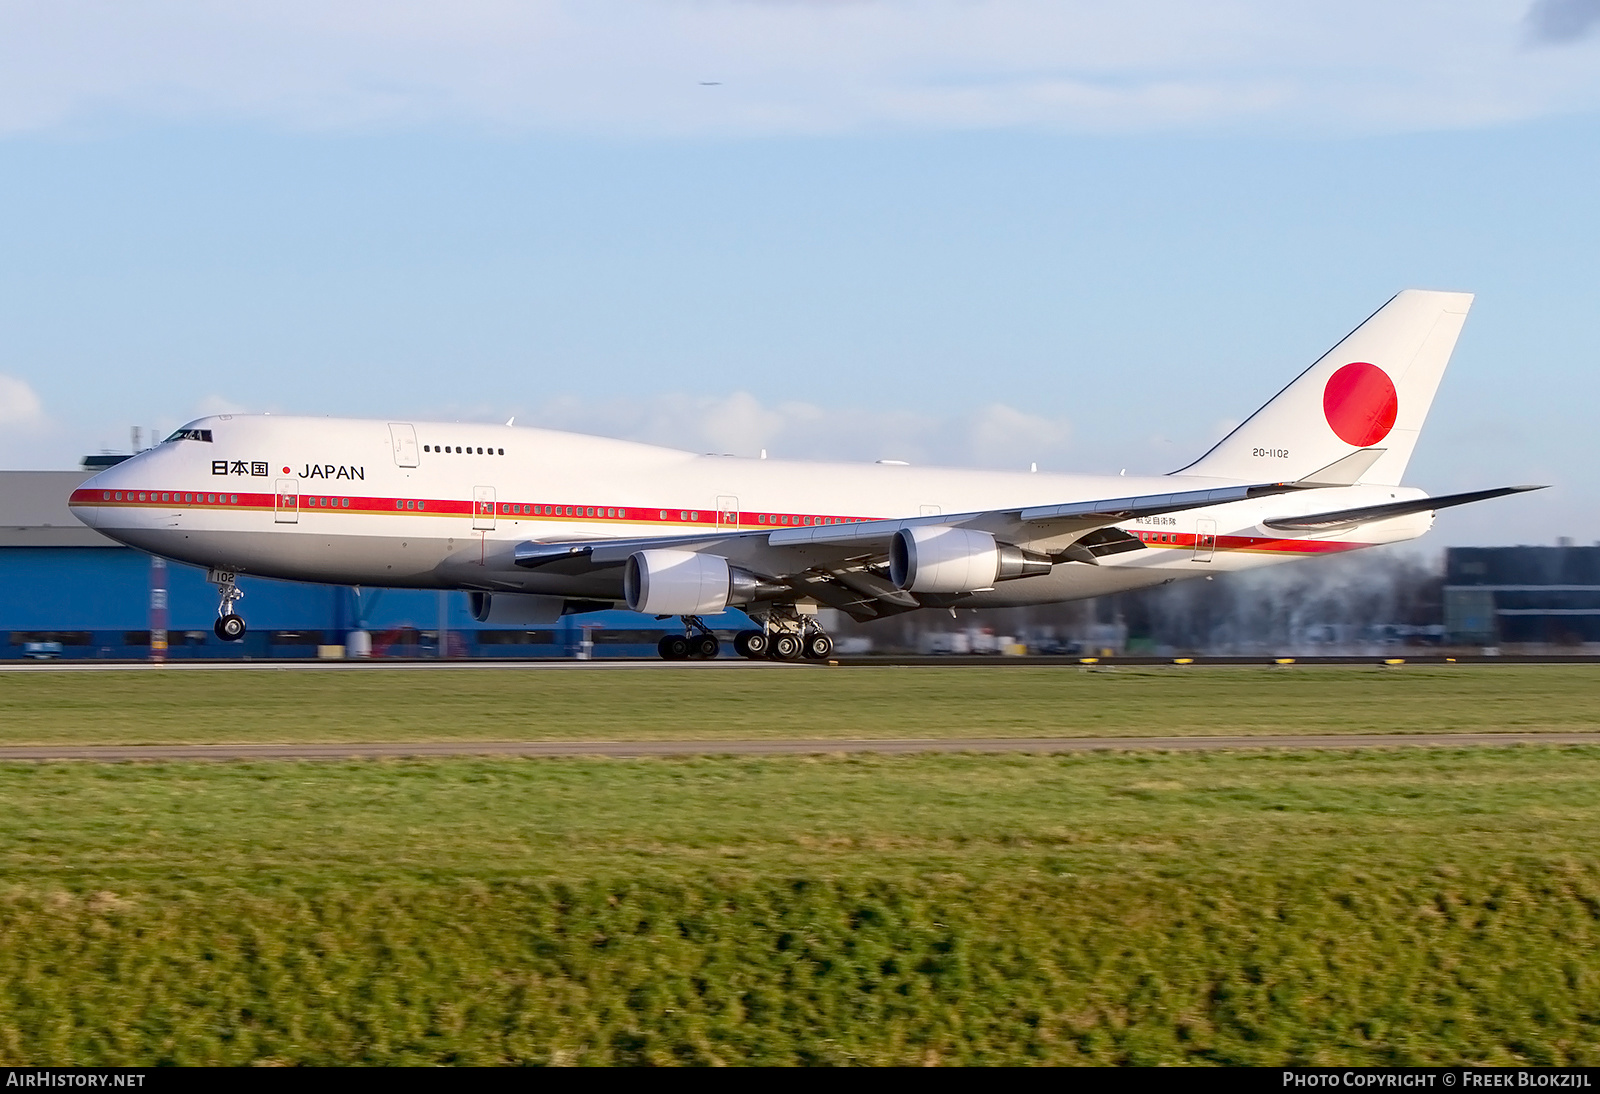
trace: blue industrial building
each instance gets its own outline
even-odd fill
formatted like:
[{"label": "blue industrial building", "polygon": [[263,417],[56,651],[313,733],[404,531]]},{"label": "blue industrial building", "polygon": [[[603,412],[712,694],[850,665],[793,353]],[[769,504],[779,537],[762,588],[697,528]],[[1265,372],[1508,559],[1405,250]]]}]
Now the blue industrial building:
[{"label": "blue industrial building", "polygon": [[1564,543],[1558,547],[1526,546],[1482,548],[1452,548],[1447,551],[1444,597],[1445,627],[1452,642],[1489,646],[1579,648],[1600,646],[1600,544],[1585,547]]},{"label": "blue industrial building", "polygon": [[[200,568],[163,562],[110,540],[74,519],[65,503],[72,490],[93,471],[74,472],[0,472],[0,631],[7,635],[0,657],[55,656],[66,658],[143,659],[151,655],[152,590],[165,586],[169,659],[310,658],[337,655],[352,630],[370,633],[373,657],[500,657],[655,656],[657,640],[679,623],[623,611],[608,611],[569,616],[546,628],[508,629],[481,625],[470,617],[466,593],[325,586],[242,576],[242,612],[251,628],[241,643],[223,643],[211,632],[219,598]],[[730,612],[705,620],[721,632],[751,625],[741,613]]]}]

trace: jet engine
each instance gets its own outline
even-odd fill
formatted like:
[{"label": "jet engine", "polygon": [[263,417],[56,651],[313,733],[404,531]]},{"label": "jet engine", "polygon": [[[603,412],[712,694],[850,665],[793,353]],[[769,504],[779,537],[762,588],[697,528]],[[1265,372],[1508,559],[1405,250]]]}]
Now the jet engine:
[{"label": "jet engine", "polygon": [[895,533],[890,552],[890,579],[898,589],[919,593],[946,593],[969,592],[990,588],[998,581],[1048,574],[1053,566],[1049,557],[1006,544],[999,544],[990,533],[944,525],[904,527]]},{"label": "jet engine", "polygon": [[658,615],[694,615],[721,612],[730,603],[747,603],[754,600],[761,583],[754,574],[729,564],[726,558],[717,555],[670,549],[653,549],[636,552],[628,558],[624,574],[624,595],[630,610]]},{"label": "jet engine", "polygon": [[555,622],[563,615],[565,600],[560,597],[530,594],[470,592],[469,605],[472,617],[479,623],[505,625],[545,624]]}]

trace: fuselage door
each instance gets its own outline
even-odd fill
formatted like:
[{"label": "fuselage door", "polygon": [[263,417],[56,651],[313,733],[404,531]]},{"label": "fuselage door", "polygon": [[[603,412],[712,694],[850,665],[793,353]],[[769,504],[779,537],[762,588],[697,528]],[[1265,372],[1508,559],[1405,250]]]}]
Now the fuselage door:
[{"label": "fuselage door", "polygon": [[1196,531],[1194,551],[1192,560],[1198,562],[1208,562],[1212,561],[1216,545],[1216,521],[1208,518],[1199,518],[1196,522]]},{"label": "fuselage door", "polygon": [[389,423],[389,430],[391,434],[392,448],[396,464],[401,467],[412,468],[419,466],[418,454],[419,450],[414,426],[407,423]]},{"label": "fuselage door", "polygon": [[492,487],[476,485],[473,489],[473,529],[483,531],[494,530],[496,514],[496,490]]},{"label": "fuselage door", "polygon": [[275,523],[298,523],[299,496],[298,487],[295,481],[290,479],[280,479],[276,481],[275,504]]},{"label": "fuselage door", "polygon": [[718,529],[737,530],[739,526],[739,505],[737,497],[731,496],[719,496],[717,500],[718,512]]}]

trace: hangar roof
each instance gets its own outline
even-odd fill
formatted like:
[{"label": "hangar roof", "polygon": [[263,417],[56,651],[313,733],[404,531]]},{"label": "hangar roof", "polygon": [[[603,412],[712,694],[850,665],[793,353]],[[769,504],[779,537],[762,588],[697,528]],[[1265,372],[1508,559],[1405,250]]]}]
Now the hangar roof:
[{"label": "hangar roof", "polygon": [[67,501],[72,491],[94,472],[84,470],[68,471],[0,471],[0,547],[94,547],[117,546],[115,542],[81,523],[69,510]]}]

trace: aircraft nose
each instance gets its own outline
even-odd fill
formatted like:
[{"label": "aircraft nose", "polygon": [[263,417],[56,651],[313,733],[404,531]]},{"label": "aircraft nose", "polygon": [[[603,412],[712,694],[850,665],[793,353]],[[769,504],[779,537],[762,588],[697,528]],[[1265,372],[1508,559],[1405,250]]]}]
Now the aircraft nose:
[{"label": "aircraft nose", "polygon": [[100,483],[105,472],[100,472],[81,483],[68,499],[69,511],[81,522],[92,528],[98,527],[99,519],[99,509],[96,502],[104,491]]},{"label": "aircraft nose", "polygon": [[138,468],[130,470],[129,466],[138,460],[137,456],[132,459],[105,469],[85,480],[70,496],[68,502],[70,511],[86,525],[103,530],[116,522],[105,520],[111,515],[103,506],[117,497],[119,492],[136,485],[132,480],[138,476]]},{"label": "aircraft nose", "polygon": [[121,469],[121,465],[116,465],[100,471],[83,482],[73,494],[73,503],[86,503],[99,498],[103,493],[121,489],[127,476]]}]

